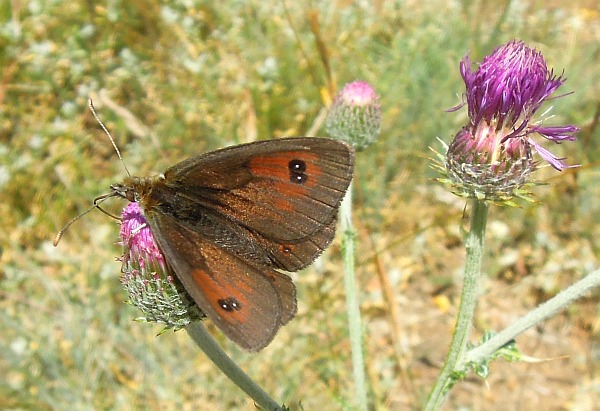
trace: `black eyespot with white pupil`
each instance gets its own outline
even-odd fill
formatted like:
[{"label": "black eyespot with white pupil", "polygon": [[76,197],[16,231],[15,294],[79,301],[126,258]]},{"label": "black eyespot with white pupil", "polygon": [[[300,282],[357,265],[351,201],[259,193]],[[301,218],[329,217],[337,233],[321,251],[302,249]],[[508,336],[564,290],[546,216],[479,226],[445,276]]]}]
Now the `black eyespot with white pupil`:
[{"label": "black eyespot with white pupil", "polygon": [[289,162],[288,167],[290,174],[290,181],[294,183],[300,184],[304,184],[308,180],[308,176],[305,173],[307,166],[305,162],[298,159],[294,159]]},{"label": "black eyespot with white pupil", "polygon": [[240,303],[233,297],[229,297],[224,299],[219,299],[218,302],[219,306],[225,311],[229,312],[238,311],[242,308]]}]

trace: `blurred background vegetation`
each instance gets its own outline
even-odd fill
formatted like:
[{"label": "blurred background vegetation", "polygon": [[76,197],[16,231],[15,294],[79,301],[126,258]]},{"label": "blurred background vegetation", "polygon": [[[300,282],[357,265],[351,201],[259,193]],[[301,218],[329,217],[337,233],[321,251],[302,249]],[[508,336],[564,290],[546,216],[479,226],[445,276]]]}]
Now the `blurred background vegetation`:
[{"label": "blurred background vegetation", "polygon": [[[191,155],[232,144],[284,136],[319,134],[323,111],[342,84],[358,79],[370,82],[381,96],[383,123],[381,141],[357,156],[356,185],[359,278],[365,331],[365,351],[374,409],[418,409],[433,382],[448,347],[458,295],[463,251],[461,235],[464,201],[449,194],[433,180],[429,147],[442,148],[436,137],[448,141],[466,121],[466,111],[443,112],[459,103],[464,87],[457,67],[466,52],[476,61],[514,37],[543,52],[550,67],[569,78],[559,93],[574,93],[552,101],[552,124],[574,123],[582,128],[578,142],[551,148],[583,167],[562,173],[546,168],[535,175],[549,184],[536,190],[537,203],[513,209],[493,208],[488,233],[489,254],[484,262],[487,278],[478,312],[476,331],[498,330],[598,265],[600,196],[598,173],[600,94],[600,12],[597,0],[547,1],[307,1],[115,1],[13,0],[0,3],[0,213],[4,228],[0,233],[0,409],[47,410],[252,410],[254,404],[224,378],[193,345],[184,331],[157,336],[160,326],[132,322],[139,314],[123,302],[126,297],[119,283],[118,224],[101,213],[91,213],[71,227],[57,249],[51,244],[56,231],[126,174],[114,151],[86,107],[89,96],[120,147],[129,169],[138,176],[155,173]],[[274,397],[295,409],[352,409],[352,383],[338,242],[315,266],[293,276],[298,287],[299,314],[264,351],[251,355],[241,351],[211,328],[233,357]],[[600,329],[597,292],[554,319],[527,332],[516,341],[526,354],[545,360],[540,363],[494,364],[488,382],[473,378],[456,387],[447,404],[448,410],[592,409],[600,400]],[[123,203],[115,200],[111,210],[118,212]],[[395,301],[386,301],[384,291],[391,291]]]}]

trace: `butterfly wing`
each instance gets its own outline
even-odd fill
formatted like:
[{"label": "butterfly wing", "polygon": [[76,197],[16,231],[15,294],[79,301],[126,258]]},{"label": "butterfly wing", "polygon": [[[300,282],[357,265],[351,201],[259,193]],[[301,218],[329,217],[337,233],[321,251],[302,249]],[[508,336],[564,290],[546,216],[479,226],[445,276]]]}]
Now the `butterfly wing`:
[{"label": "butterfly wing", "polygon": [[194,157],[176,165],[165,172],[165,183],[182,197],[182,201],[195,203],[199,207],[209,210],[246,229],[249,235],[267,254],[271,266],[295,271],[308,265],[329,245],[334,235],[337,210],[351,181],[354,164],[354,154],[352,148],[343,142],[321,138],[290,138],[265,141],[236,146]]},{"label": "butterfly wing", "polygon": [[164,175],[153,180],[131,179],[124,187],[133,186],[155,238],[168,263],[199,308],[234,342],[251,351],[258,351],[270,342],[279,328],[293,318],[296,312],[295,288],[290,278],[273,268],[295,271],[311,263],[329,244],[334,236],[337,210],[351,180],[354,163],[354,151],[344,143],[329,139],[309,138],[292,138],[260,142],[223,149],[186,160],[167,170]]},{"label": "butterfly wing", "polygon": [[242,347],[253,352],[264,348],[273,338],[279,328],[293,318],[296,312],[295,288],[289,276],[268,268],[257,266],[234,254],[228,252],[202,235],[195,226],[182,220],[178,220],[166,214],[155,213],[150,210],[145,213],[147,220],[161,250],[164,254],[169,265],[199,308],[219,327],[225,335]]},{"label": "butterfly wing", "polygon": [[330,222],[323,225],[322,228],[305,237],[293,240],[279,240],[265,237],[261,235],[253,235],[256,243],[260,244],[261,249],[265,253],[271,265],[277,268],[292,272],[304,268],[314,261],[330,244],[334,237],[337,223],[336,212],[331,217]]}]

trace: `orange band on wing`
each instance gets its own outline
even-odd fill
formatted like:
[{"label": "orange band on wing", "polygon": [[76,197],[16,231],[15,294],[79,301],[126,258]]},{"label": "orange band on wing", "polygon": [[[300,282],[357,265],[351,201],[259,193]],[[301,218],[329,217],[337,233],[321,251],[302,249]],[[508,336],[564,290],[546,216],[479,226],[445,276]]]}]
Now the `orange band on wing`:
[{"label": "orange band on wing", "polygon": [[315,179],[319,177],[322,173],[321,169],[317,164],[318,158],[318,154],[304,151],[289,151],[287,152],[281,152],[270,155],[262,156],[257,156],[250,159],[247,166],[251,173],[257,176],[281,180],[281,181],[290,182],[290,163],[297,160],[305,164],[306,168],[303,172],[309,177],[304,185],[310,187],[315,185]]},{"label": "orange band on wing", "polygon": [[194,280],[205,296],[209,303],[217,313],[219,317],[229,323],[246,323],[248,319],[250,303],[246,297],[250,288],[244,282],[238,281],[233,281],[227,284],[220,284],[216,282],[204,271],[200,269],[194,269],[191,273]]}]

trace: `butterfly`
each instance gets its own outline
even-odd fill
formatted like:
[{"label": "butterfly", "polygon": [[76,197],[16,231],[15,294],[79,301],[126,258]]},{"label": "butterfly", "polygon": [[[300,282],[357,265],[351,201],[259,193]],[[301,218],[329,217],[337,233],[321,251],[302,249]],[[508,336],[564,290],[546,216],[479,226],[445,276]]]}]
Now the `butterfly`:
[{"label": "butterfly", "polygon": [[271,342],[279,328],[290,321],[297,312],[296,289],[290,277],[281,271],[294,272],[308,266],[328,247],[335,235],[338,208],[352,179],[354,164],[354,150],[346,143],[326,138],[299,137],[268,140],[234,146],[189,158],[153,177],[126,177],[122,183],[111,185],[111,196],[119,196],[138,203],[167,264],[200,310],[231,340],[249,352],[259,351]]}]

